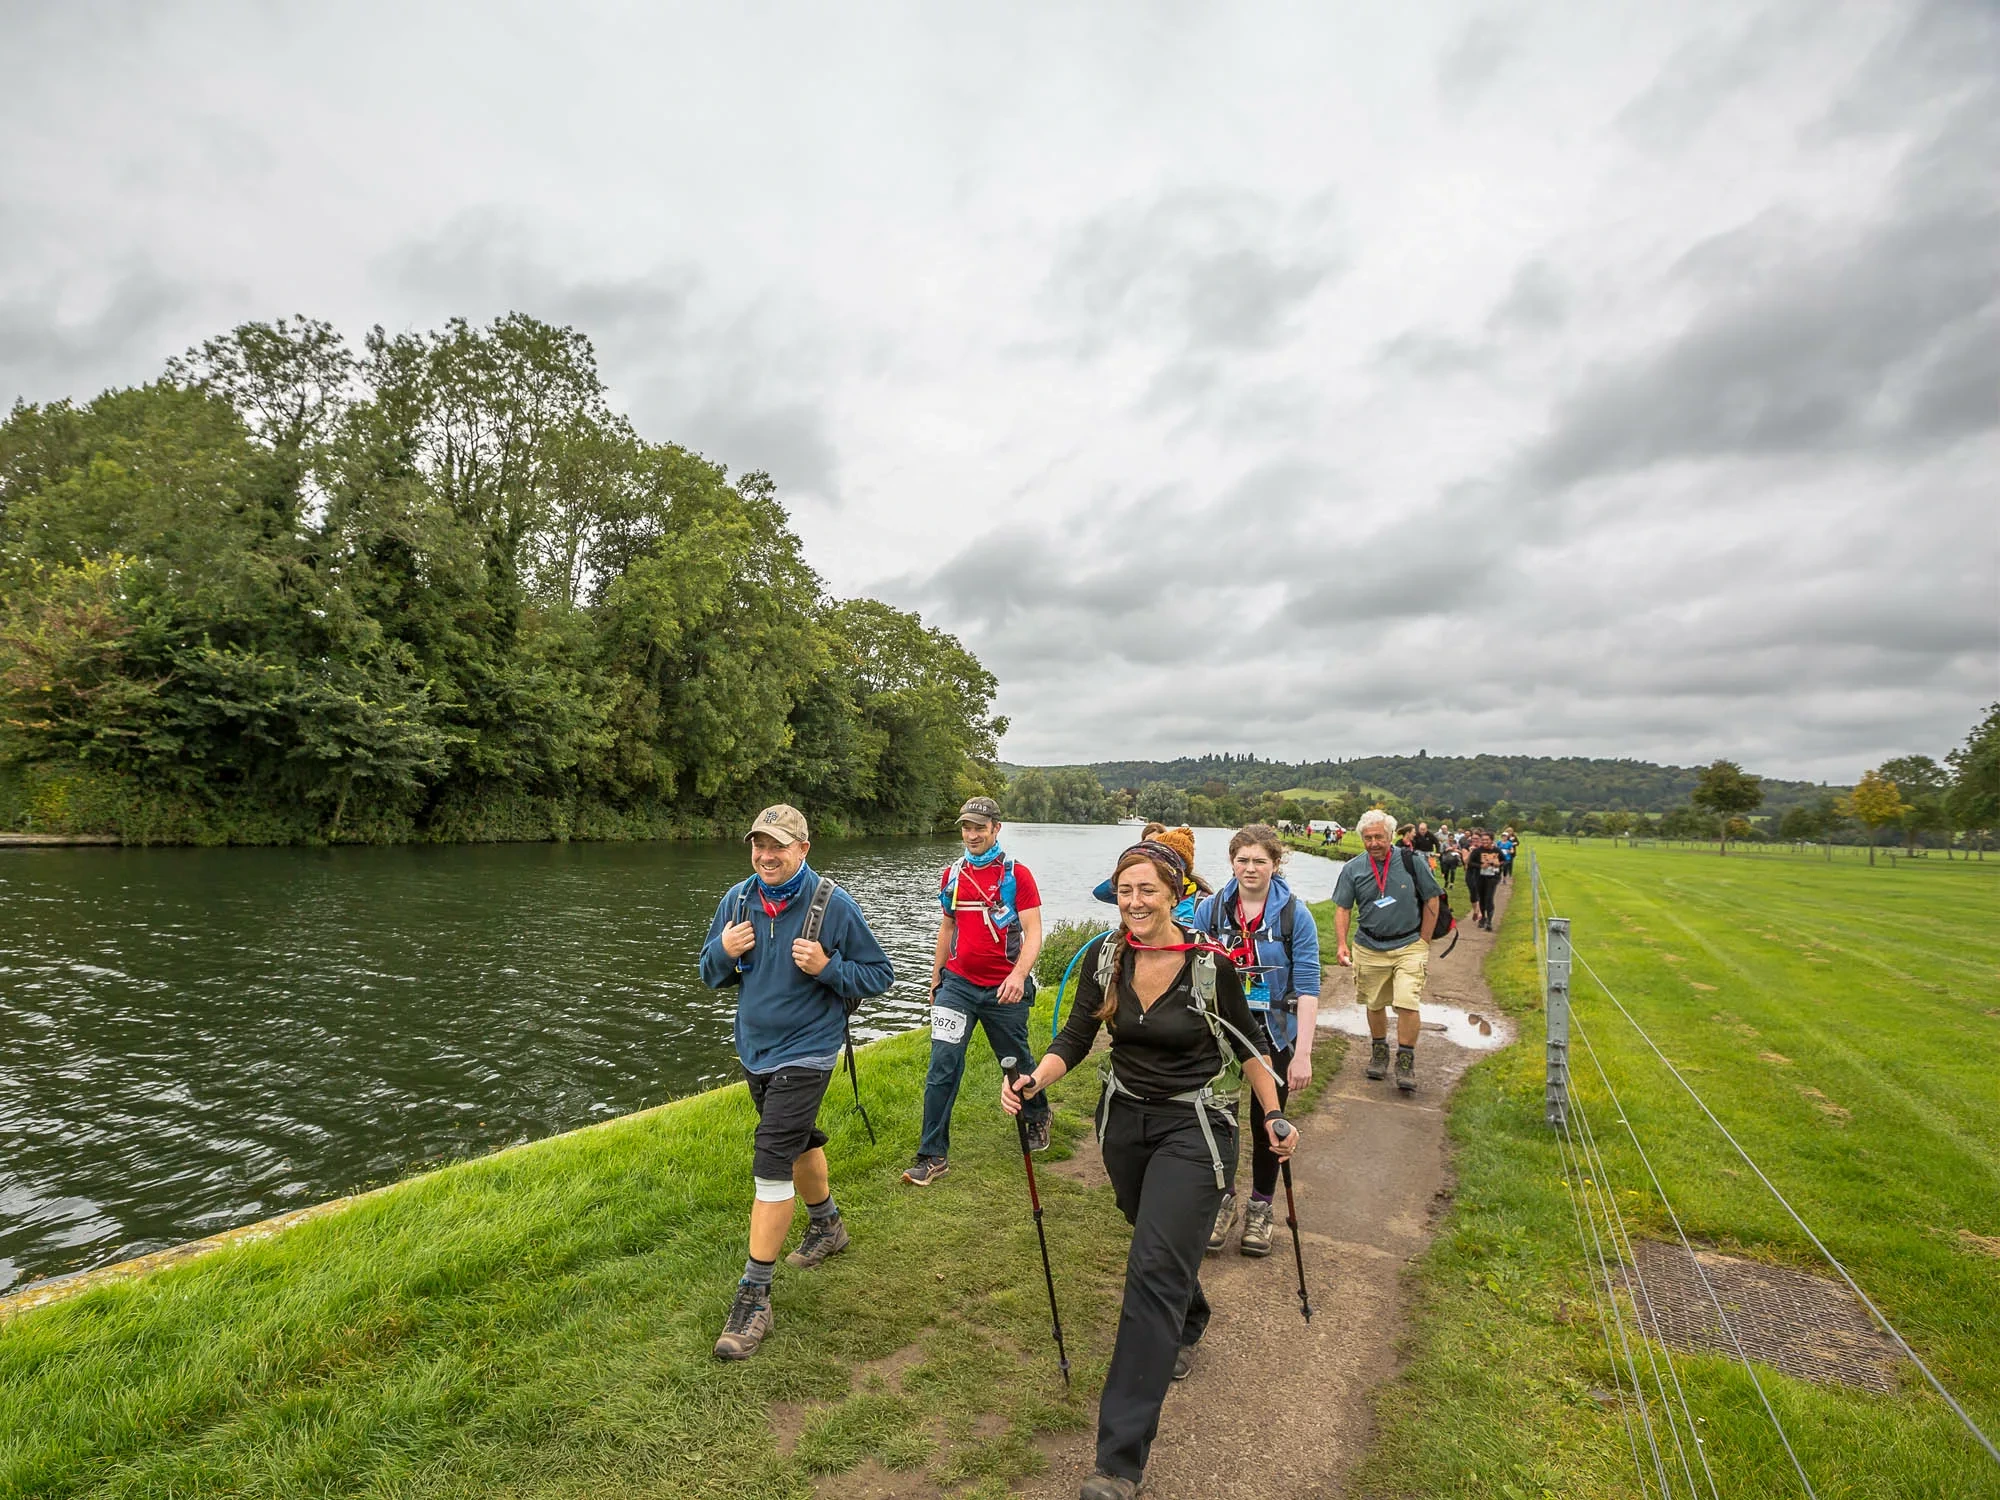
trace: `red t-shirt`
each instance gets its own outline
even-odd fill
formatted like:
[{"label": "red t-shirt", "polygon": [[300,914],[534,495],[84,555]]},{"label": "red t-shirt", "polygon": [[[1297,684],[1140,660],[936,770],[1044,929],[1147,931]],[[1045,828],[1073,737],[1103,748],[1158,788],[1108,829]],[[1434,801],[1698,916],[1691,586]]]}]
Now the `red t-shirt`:
[{"label": "red t-shirt", "polygon": [[[1006,931],[989,925],[986,902],[997,904],[1005,864],[999,860],[984,870],[967,867],[960,872],[952,916],[956,924],[956,939],[946,969],[983,988],[995,987],[1005,981],[1014,966],[1007,956]],[[1040,909],[1039,890],[1026,866],[1014,865],[1017,912]],[[948,869],[940,888],[951,879]]]}]

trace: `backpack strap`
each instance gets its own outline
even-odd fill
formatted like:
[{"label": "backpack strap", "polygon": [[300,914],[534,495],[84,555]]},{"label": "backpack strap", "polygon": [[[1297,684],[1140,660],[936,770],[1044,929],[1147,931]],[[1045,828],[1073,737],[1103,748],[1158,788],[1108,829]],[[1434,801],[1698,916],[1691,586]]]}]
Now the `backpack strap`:
[{"label": "backpack strap", "polygon": [[829,877],[821,875],[810,903],[801,935],[805,941],[814,942],[818,941],[831,900],[838,888],[834,881]]},{"label": "backpack strap", "polygon": [[[826,914],[838,886],[829,876],[821,875],[808,908],[801,936],[806,941],[817,942],[823,929]],[[859,1093],[857,1067],[851,1025],[852,1008],[843,1003],[844,1056],[857,1111],[872,1144],[876,1143],[876,1135]]]}]

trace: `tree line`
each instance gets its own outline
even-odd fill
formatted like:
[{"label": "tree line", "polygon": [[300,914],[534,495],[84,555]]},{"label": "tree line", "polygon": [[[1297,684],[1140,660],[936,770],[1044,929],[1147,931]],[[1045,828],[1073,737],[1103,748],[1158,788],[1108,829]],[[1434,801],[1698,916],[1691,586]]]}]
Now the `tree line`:
[{"label": "tree line", "polygon": [[370,332],[357,352],[328,323],[302,318],[245,324],[171,361],[161,379],[78,403],[16,404],[0,430],[0,826],[206,842],[653,836],[724,829],[766,801],[791,800],[831,831],[904,832],[936,828],[968,794],[1000,790],[993,676],[952,636],[874,599],[832,599],[806,560],[768,475],[737,476],[674,443],[644,440],[610,404],[587,337],[516,313],[479,328],[458,319],[431,333]]}]

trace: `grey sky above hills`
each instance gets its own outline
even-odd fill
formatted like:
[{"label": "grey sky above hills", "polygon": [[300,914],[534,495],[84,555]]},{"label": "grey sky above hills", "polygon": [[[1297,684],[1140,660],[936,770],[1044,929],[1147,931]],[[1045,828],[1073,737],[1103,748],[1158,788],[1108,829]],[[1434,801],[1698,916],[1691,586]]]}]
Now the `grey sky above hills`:
[{"label": "grey sky above hills", "polygon": [[959,632],[998,674],[1016,763],[1167,757],[1228,743],[1286,759],[1403,751],[1626,755],[1688,765],[1725,753],[1774,774],[1843,781],[1891,753],[1944,753],[2000,692],[2000,11],[1989,3],[1383,6],[666,7],[107,5],[0,4],[0,41],[15,64],[0,104],[0,400],[74,397],[156,376],[165,357],[237,321],[303,310],[360,333],[521,310],[584,329],[640,430],[777,477],[814,561],[837,593],[874,592]]}]

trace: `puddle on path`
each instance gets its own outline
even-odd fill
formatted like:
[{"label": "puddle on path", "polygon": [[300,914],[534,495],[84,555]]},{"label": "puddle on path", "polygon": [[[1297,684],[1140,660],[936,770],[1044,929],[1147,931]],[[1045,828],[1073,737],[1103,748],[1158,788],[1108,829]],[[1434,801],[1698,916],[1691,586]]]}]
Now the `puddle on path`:
[{"label": "puddle on path", "polygon": [[[1468,1050],[1490,1050],[1506,1044],[1514,1038],[1513,1025],[1502,1015],[1468,1011],[1463,1008],[1424,1001],[1420,1007],[1421,1026],[1425,1033],[1438,1035]],[[1318,1022],[1319,1028],[1358,1037],[1369,1035],[1365,1010],[1358,1003],[1328,1005],[1320,1011]]]}]

